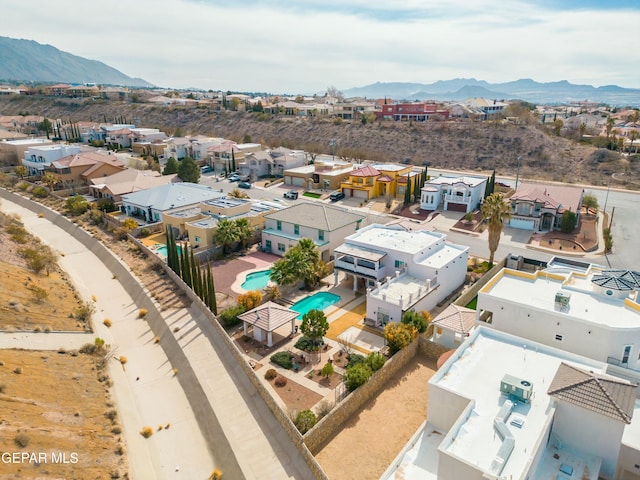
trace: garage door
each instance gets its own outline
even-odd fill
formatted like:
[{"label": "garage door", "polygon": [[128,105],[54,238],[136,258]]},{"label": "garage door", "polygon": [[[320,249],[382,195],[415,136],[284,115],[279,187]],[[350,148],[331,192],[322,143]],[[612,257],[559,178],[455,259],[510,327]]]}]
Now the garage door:
[{"label": "garage door", "polygon": [[353,193],[353,197],[358,198],[364,199],[368,199],[368,191],[364,190],[355,190],[354,188]]},{"label": "garage door", "polygon": [[534,220],[522,219],[511,219],[509,225],[513,228],[515,228],[527,230],[534,230]]},{"label": "garage door", "polygon": [[291,177],[292,179],[292,185],[297,186],[304,187],[305,185],[305,178],[301,177]]},{"label": "garage door", "polygon": [[292,177],[288,176],[284,176],[284,184],[287,185],[291,185],[291,181]]},{"label": "garage door", "polygon": [[462,212],[466,212],[467,205],[462,203],[457,203],[449,202],[448,201],[446,210],[451,211]]}]

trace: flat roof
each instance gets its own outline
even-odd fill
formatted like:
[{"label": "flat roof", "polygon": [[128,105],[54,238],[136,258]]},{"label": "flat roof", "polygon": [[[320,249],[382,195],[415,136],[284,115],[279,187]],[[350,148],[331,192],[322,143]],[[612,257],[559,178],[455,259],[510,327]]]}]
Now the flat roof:
[{"label": "flat roof", "polygon": [[392,277],[389,282],[384,283],[381,287],[371,290],[367,296],[373,298],[382,299],[386,302],[392,304],[399,305],[402,298],[403,302],[403,311],[409,308],[428,293],[427,285],[427,281],[405,273],[397,277]]},{"label": "flat roof", "polygon": [[391,228],[377,224],[373,224],[360,230],[346,238],[347,242],[352,241],[365,244],[374,248],[378,248],[385,251],[394,250],[416,254],[434,246],[438,241],[444,241],[446,235],[428,231],[409,231],[399,228]]},{"label": "flat roof", "polygon": [[[479,327],[471,336],[428,382],[476,402],[473,409],[448,442],[441,444],[441,449],[485,471],[490,471],[491,464],[502,444],[502,438],[494,432],[494,421],[507,398],[500,390],[501,381],[506,374],[531,382],[533,393],[528,403],[517,401],[510,415],[505,422],[515,441],[513,451],[505,463],[500,478],[521,478],[528,467],[532,453],[536,451],[536,445],[555,412],[550,406],[551,398],[546,391],[562,362],[582,369],[603,374],[607,368],[605,364],[497,331]],[[524,422],[520,429],[510,424],[514,415],[520,417]]]},{"label": "flat roof", "polygon": [[3,143],[16,146],[25,145],[49,144],[54,143],[50,140],[45,138],[25,138],[27,139],[9,140]]},{"label": "flat roof", "polygon": [[487,181],[486,177],[482,178],[478,177],[462,176],[455,177],[445,176],[439,176],[428,180],[425,185],[453,185],[457,183],[462,183],[469,186],[476,186],[481,184]]},{"label": "flat roof", "polygon": [[568,310],[564,314],[586,322],[618,328],[640,329],[640,308],[634,308],[622,299],[610,298],[593,290],[590,280],[590,276],[582,276],[571,272],[565,276],[557,274],[549,274],[539,271],[534,274],[529,274],[508,269],[503,269],[498,275],[496,281],[491,281],[479,293],[509,302],[524,304],[539,310],[556,313],[555,302],[556,294],[560,291],[571,295]]},{"label": "flat roof", "polygon": [[344,244],[334,249],[334,253],[339,254],[351,255],[356,257],[373,261],[378,261],[388,254],[385,252],[376,251],[346,244]]},{"label": "flat roof", "polygon": [[636,450],[640,450],[640,399],[636,399],[634,407],[634,411],[631,424],[627,425],[623,433],[622,439],[622,443],[626,445],[630,446],[636,449]]},{"label": "flat roof", "polygon": [[446,244],[441,248],[429,253],[426,257],[416,262],[416,263],[437,269],[442,268],[447,265],[463,252],[469,249],[469,247],[465,247],[452,244]]}]

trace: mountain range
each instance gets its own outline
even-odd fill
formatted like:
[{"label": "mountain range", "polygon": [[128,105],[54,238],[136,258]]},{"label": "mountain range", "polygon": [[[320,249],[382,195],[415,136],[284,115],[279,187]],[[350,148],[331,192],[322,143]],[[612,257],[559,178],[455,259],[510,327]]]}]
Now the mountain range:
[{"label": "mountain range", "polygon": [[94,83],[104,85],[113,85],[147,87],[154,87],[148,82],[139,78],[132,78],[113,68],[101,62],[80,57],[60,50],[50,45],[44,45],[32,40],[16,39],[0,36],[0,79],[16,81],[31,82]]},{"label": "mountain range", "polygon": [[396,100],[426,100],[449,101],[463,100],[473,97],[482,97],[490,99],[505,100],[517,99],[539,104],[565,103],[575,101],[588,101],[623,106],[628,105],[635,106],[640,105],[640,89],[633,89],[610,85],[598,87],[574,84],[564,80],[555,82],[543,83],[528,79],[524,79],[503,83],[491,83],[473,78],[457,78],[452,80],[440,81],[429,84],[394,82],[383,83],[379,82],[370,85],[343,90],[344,97],[388,98]]}]

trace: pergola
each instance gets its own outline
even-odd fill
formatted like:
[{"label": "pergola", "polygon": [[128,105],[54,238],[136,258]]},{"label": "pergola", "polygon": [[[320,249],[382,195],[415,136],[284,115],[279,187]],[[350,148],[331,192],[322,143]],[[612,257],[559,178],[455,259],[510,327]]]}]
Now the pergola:
[{"label": "pergola", "polygon": [[291,326],[291,332],[294,332],[295,321],[299,313],[282,306],[273,302],[268,302],[238,316],[241,321],[243,321],[244,335],[248,335],[249,326],[253,326],[253,336],[255,340],[262,342],[266,339],[268,348],[273,346],[273,332],[280,327],[290,322]]}]

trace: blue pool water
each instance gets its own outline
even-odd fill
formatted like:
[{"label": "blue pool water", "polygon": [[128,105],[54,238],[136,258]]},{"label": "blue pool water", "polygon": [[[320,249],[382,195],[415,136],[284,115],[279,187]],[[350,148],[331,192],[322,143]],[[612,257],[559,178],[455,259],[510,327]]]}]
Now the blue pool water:
[{"label": "blue pool water", "polygon": [[323,310],[339,301],[341,297],[332,293],[326,292],[318,292],[297,302],[290,307],[293,311],[299,312],[298,319],[301,319],[304,314],[313,309]]},{"label": "blue pool water", "polygon": [[[164,245],[157,248],[156,251],[161,257],[166,258],[167,256],[167,247],[168,246]],[[177,248],[178,253],[181,253],[181,246],[178,245]]]},{"label": "blue pool water", "polygon": [[267,286],[271,272],[270,268],[269,270],[259,271],[247,274],[245,281],[240,285],[243,289],[248,291],[255,290],[259,290],[263,289]]}]

